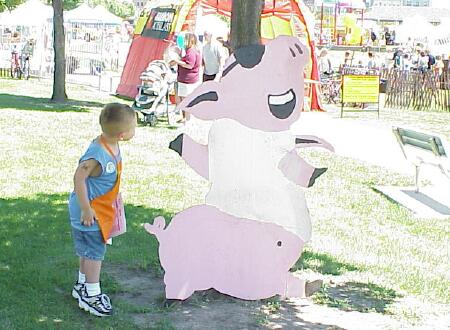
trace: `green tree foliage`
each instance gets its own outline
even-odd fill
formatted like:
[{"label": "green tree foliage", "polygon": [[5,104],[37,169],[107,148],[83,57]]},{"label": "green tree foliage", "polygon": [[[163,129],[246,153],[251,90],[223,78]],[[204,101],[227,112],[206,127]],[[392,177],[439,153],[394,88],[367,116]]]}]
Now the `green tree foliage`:
[{"label": "green tree foliage", "polygon": [[23,0],[0,0],[0,12],[2,12],[6,10],[12,10],[23,2]]},{"label": "green tree foliage", "polygon": [[[116,15],[117,16],[124,18],[129,18],[133,16],[135,12],[134,7],[132,3],[124,2],[123,2],[119,0],[88,0],[88,4],[92,7],[94,7],[97,5],[102,5],[112,13]],[[73,1],[77,1],[75,0],[70,0]]]}]

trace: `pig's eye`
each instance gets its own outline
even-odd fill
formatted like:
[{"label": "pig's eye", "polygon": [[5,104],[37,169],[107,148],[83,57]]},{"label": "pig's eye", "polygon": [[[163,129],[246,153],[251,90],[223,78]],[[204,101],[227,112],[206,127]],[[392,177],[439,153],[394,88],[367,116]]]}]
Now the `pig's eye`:
[{"label": "pig's eye", "polygon": [[278,241],[277,244],[277,246],[281,247],[282,245],[282,241]]}]

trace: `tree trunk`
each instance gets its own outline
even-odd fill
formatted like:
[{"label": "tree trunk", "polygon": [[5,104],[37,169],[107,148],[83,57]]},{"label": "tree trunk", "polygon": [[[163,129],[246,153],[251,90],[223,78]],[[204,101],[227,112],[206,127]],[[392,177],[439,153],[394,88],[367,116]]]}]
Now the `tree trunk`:
[{"label": "tree trunk", "polygon": [[65,71],[66,67],[65,62],[65,38],[63,22],[63,7],[62,0],[52,0],[52,4],[54,12],[53,21],[53,37],[54,59],[54,71],[53,88],[52,101],[59,102],[63,102],[67,100],[65,85]]},{"label": "tree trunk", "polygon": [[244,46],[261,43],[261,34],[260,30],[261,14],[264,3],[264,0],[232,0],[231,29],[231,43],[233,50]]}]

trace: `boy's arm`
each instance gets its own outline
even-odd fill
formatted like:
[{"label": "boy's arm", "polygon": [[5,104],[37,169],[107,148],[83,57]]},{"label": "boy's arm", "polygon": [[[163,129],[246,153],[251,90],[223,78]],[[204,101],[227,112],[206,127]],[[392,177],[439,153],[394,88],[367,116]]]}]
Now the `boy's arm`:
[{"label": "boy's arm", "polygon": [[94,212],[91,207],[89,202],[86,183],[86,178],[90,176],[97,176],[101,174],[101,166],[97,161],[93,159],[89,159],[80,163],[74,175],[74,190],[78,198],[81,210],[81,217],[80,221],[82,225],[88,226],[92,226],[95,216]]}]

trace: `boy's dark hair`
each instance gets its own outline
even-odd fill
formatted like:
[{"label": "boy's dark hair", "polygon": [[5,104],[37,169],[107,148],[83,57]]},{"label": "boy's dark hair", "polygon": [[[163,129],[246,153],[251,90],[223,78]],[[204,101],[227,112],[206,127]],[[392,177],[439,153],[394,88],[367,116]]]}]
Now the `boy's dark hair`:
[{"label": "boy's dark hair", "polygon": [[124,104],[118,103],[110,103],[105,105],[101,112],[99,119],[100,124],[103,132],[109,135],[116,135],[121,133],[127,131],[130,124],[133,120],[136,120],[136,115],[133,109],[129,106]]}]

